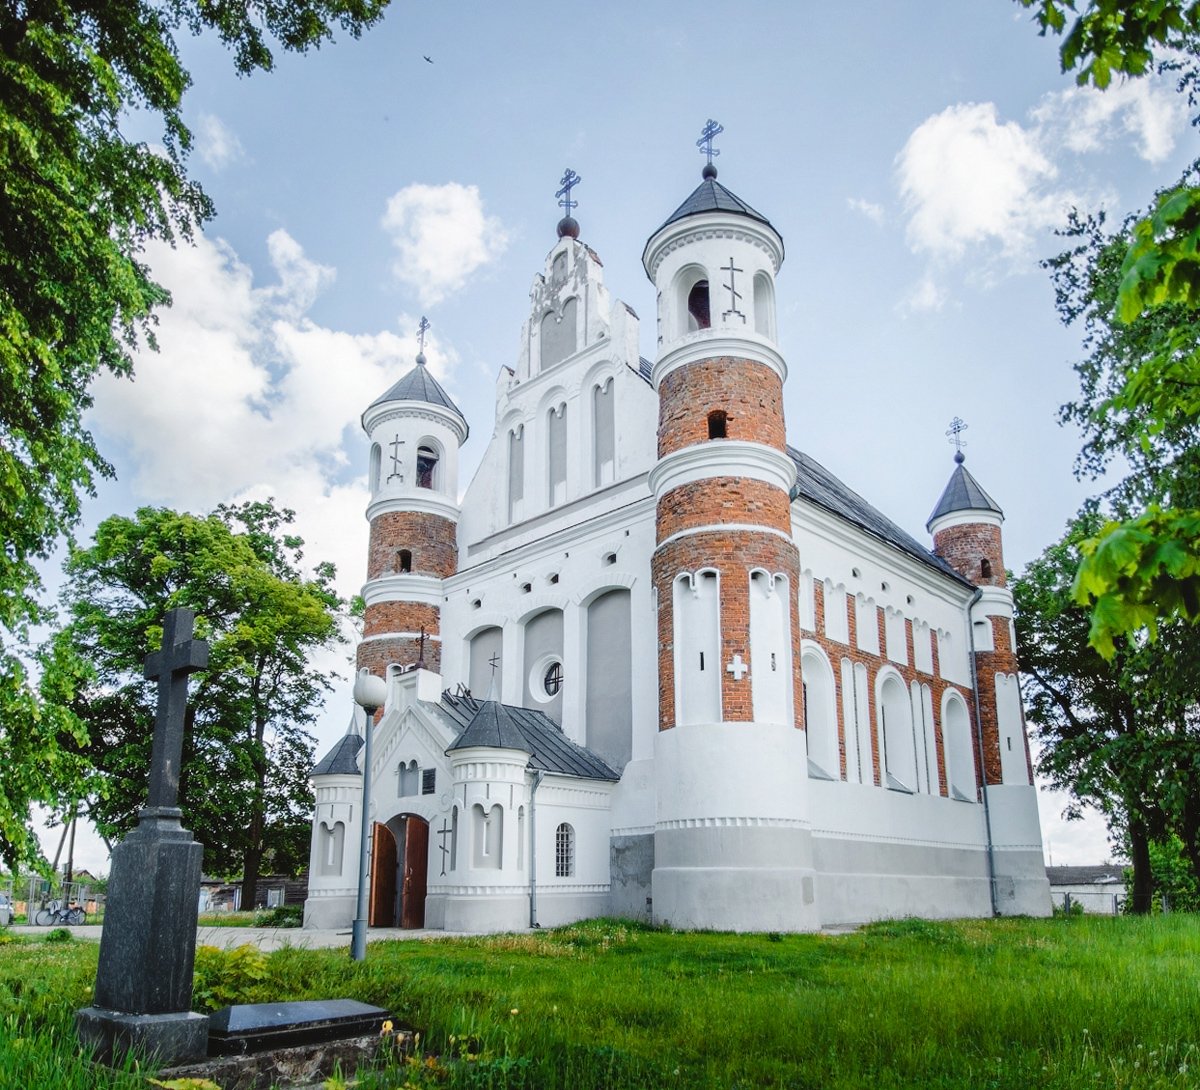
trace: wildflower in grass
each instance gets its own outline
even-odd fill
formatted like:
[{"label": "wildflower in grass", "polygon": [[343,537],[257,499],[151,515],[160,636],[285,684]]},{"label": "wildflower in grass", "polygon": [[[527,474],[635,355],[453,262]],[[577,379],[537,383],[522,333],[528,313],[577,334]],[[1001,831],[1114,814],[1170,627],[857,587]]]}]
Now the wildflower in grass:
[{"label": "wildflower in grass", "polygon": [[519,1012],[519,1008],[513,1008],[509,1011],[511,1016],[516,1016]]},{"label": "wildflower in grass", "polygon": [[382,1037],[391,1033],[393,1029],[393,1022],[389,1019],[382,1022],[380,1032]]}]

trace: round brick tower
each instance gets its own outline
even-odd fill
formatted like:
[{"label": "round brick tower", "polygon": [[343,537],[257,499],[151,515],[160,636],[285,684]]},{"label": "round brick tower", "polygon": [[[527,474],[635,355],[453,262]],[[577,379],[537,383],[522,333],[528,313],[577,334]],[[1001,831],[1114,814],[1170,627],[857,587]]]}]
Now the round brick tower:
[{"label": "round brick tower", "polygon": [[441,672],[440,607],[443,597],[442,581],[457,570],[457,464],[459,448],[469,434],[465,418],[427,369],[424,352],[418,354],[416,366],[364,411],[361,423],[371,442],[369,477],[371,497],[366,514],[370,527],[367,579],[363,589],[365,603],[364,634],[357,651],[357,664],[384,678],[389,664],[409,665],[421,661],[428,670]]},{"label": "round brick tower", "polygon": [[659,396],[658,460],[649,477],[657,505],[652,576],[658,610],[659,728],[655,750],[657,794],[653,904],[654,916],[675,926],[754,930],[808,930],[819,926],[813,877],[805,744],[799,704],[798,552],[792,538],[789,492],[797,471],[786,449],[782,392],[787,368],[775,342],[775,278],[784,257],[783,241],[768,220],[719,183],[710,162],[700,185],[647,242],[642,263],[658,291],[658,350],[652,377]]},{"label": "round brick tower", "polygon": [[955,452],[956,467],[926,526],[933,538],[934,552],[979,589],[970,611],[972,647],[974,651],[980,729],[983,741],[984,782],[989,785],[1032,783],[1031,763],[1017,680],[1018,665],[1013,624],[1013,597],[1006,584],[1001,528],[1004,517],[1002,510],[966,469],[961,449]]}]

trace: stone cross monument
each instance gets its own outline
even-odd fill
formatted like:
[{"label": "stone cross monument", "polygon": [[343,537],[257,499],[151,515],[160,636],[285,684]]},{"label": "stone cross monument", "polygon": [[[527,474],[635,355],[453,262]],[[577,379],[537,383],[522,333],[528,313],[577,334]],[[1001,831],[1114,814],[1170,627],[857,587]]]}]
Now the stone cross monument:
[{"label": "stone cross monument", "polygon": [[180,765],[184,737],[188,674],[208,665],[208,643],[192,638],[194,614],[188,609],[174,609],[164,619],[162,648],[146,658],[145,677],[158,682],[158,706],[154,732],[148,806],[139,812],[138,824],[113,852],[93,1006],[76,1012],[78,1038],[106,1063],[128,1051],[156,1056],[159,1063],[170,1065],[201,1058],[207,1050],[209,1016],[190,1012],[203,847],[181,825],[182,812],[177,806]]}]

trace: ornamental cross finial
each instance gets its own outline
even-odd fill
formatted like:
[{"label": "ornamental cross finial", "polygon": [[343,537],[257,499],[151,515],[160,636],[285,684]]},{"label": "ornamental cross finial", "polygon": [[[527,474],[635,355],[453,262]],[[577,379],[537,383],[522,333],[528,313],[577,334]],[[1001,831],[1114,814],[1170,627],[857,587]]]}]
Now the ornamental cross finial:
[{"label": "ornamental cross finial", "polygon": [[422,355],[424,352],[426,334],[430,326],[426,316],[422,316],[418,328],[419,351]]},{"label": "ornamental cross finial", "polygon": [[964,459],[961,449],[968,444],[962,437],[962,433],[969,427],[960,417],[955,416],[952,420],[948,429],[945,433],[948,438],[948,442],[956,447],[955,461],[961,464]]},{"label": "ornamental cross finial", "polygon": [[566,168],[560,183],[561,188],[554,194],[559,199],[558,203],[564,210],[566,216],[570,217],[573,208],[578,206],[578,202],[571,199],[571,191],[573,187],[581,183],[582,179],[572,168]]},{"label": "ornamental cross finial", "polygon": [[491,667],[493,678],[501,660],[499,655],[494,653],[492,657],[488,661],[488,663]]},{"label": "ornamental cross finial", "polygon": [[707,164],[711,167],[713,158],[721,153],[713,147],[712,143],[716,136],[723,132],[723,126],[712,119],[708,119],[700,139],[696,141],[696,145],[701,152],[707,156]]}]

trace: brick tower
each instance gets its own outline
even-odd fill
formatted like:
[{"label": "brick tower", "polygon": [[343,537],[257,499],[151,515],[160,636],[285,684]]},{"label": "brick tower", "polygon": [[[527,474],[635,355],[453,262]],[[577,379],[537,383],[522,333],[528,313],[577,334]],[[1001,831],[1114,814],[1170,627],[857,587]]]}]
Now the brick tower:
[{"label": "brick tower", "polygon": [[[1047,891],[1029,749],[1019,688],[1012,592],[1007,588],[1002,545],[1003,511],[966,469],[961,448],[955,454],[955,469],[926,525],[933,538],[935,552],[978,588],[968,610],[976,687],[976,764],[983,767],[981,790],[988,809],[995,909],[1002,914],[1043,913]],[[951,430],[962,430],[957,419]]]},{"label": "brick tower", "polygon": [[[457,570],[457,464],[459,448],[469,434],[465,418],[429,372],[423,350],[416,356],[416,366],[366,409],[361,422],[371,442],[369,477],[371,496],[366,513],[370,528],[367,580],[362,591],[365,601],[364,634],[357,653],[357,664],[384,678],[389,664],[411,665],[421,658],[426,669],[441,671],[440,607],[444,594],[441,582]],[[427,325],[422,318],[422,339]]]},{"label": "brick tower", "polygon": [[[806,930],[818,927],[807,798],[806,751],[799,704],[798,552],[792,538],[789,494],[796,470],[786,451],[782,392],[787,368],[775,342],[774,280],[784,256],[782,239],[766,219],[717,181],[711,156],[700,185],[647,242],[642,264],[658,290],[658,349],[652,377],[659,396],[658,460],[649,477],[657,505],[652,577],[658,610],[659,728],[655,748],[657,795],[652,886],[654,917],[679,927],[748,930]],[[712,122],[700,142],[711,148]]]}]

